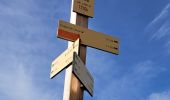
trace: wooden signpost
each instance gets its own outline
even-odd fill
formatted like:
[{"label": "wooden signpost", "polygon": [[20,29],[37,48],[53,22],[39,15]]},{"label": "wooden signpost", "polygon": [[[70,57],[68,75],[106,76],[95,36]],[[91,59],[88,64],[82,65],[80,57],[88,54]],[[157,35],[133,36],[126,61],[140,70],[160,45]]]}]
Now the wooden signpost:
[{"label": "wooden signpost", "polygon": [[86,60],[86,47],[88,46],[114,54],[118,55],[119,53],[119,40],[115,37],[110,36],[102,33],[91,30],[88,29],[88,18],[94,16],[94,0],[72,0],[71,13],[70,23],[63,21],[60,20],[58,24],[57,37],[60,38],[70,41],[69,43],[68,41],[68,49],[64,51],[61,55],[52,62],[51,69],[50,78],[53,78],[63,70],[66,69],[65,79],[64,90],[63,100],[83,100],[83,98],[84,90],[88,90],[87,91],[92,97],[93,95],[94,79],[88,70],[85,66]]}]

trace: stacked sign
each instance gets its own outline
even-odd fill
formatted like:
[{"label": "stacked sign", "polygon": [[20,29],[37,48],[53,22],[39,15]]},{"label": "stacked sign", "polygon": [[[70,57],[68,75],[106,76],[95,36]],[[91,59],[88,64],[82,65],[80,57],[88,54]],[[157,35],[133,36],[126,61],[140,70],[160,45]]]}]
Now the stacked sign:
[{"label": "stacked sign", "polygon": [[[71,65],[73,66],[73,72],[75,75],[83,85],[92,97],[93,95],[93,91],[94,81],[92,76],[79,56],[80,46],[81,44],[94,48],[101,50],[118,55],[119,53],[119,42],[117,38],[110,36],[104,34],[99,32],[96,32],[92,30],[68,23],[69,22],[62,21],[60,20],[58,24],[58,26],[57,37],[60,38],[70,41],[74,42],[71,47],[70,47],[66,50],[57,58],[53,61],[51,65],[51,69],[50,78],[52,78]],[[77,13],[83,15],[81,16],[93,17],[94,13],[94,0],[74,0],[74,4],[73,11]]]}]

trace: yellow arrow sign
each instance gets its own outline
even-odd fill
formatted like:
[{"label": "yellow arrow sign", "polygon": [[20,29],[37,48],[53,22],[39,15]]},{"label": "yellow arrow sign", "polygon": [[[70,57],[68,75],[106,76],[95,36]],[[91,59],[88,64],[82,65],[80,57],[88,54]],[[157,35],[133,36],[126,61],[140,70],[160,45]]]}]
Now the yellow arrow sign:
[{"label": "yellow arrow sign", "polygon": [[93,96],[93,88],[94,80],[92,76],[88,70],[87,67],[85,67],[84,63],[82,61],[79,56],[78,56],[76,52],[74,52],[73,61],[72,66],[73,64],[73,72],[80,81],[84,86],[91,96]]},{"label": "yellow arrow sign", "polygon": [[75,41],[71,47],[70,47],[66,50],[58,57],[52,62],[51,69],[50,78],[53,78],[54,77],[64,69],[70,65],[73,60],[73,52],[75,52],[79,53],[79,39]]},{"label": "yellow arrow sign", "polygon": [[74,25],[75,24],[71,24],[67,22],[65,22],[60,20],[59,23],[58,28],[57,37],[67,40],[71,41],[75,41],[78,38],[82,39],[81,40],[81,44],[87,45],[87,46],[102,50],[108,52],[115,54],[119,54],[119,45],[118,47],[119,42],[117,38],[103,34],[103,33],[96,32],[92,30],[89,30],[89,29]]}]

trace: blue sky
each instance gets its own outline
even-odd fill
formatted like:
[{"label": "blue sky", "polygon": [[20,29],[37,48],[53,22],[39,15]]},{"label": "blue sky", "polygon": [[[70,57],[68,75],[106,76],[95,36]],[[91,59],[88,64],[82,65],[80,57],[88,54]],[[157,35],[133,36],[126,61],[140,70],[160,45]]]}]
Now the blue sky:
[{"label": "blue sky", "polygon": [[[102,32],[109,35],[118,37],[120,40],[120,54],[118,56],[101,51],[90,48],[88,48],[87,57],[87,65],[95,80],[94,89],[94,97],[92,98],[85,92],[84,100],[170,100],[170,43],[170,0],[95,0],[95,17],[89,20],[89,28],[99,32]],[[70,13],[71,0],[0,0],[0,76],[0,100],[62,100],[64,84],[64,71],[51,80],[49,77],[51,62],[67,48],[67,41],[56,38],[57,23],[59,19],[69,21]]]}]

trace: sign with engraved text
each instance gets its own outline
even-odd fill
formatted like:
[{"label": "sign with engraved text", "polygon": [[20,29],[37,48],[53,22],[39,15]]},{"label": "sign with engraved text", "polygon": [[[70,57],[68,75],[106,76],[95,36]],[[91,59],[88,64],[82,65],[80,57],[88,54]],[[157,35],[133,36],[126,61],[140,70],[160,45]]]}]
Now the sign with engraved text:
[{"label": "sign with engraved text", "polygon": [[72,63],[73,67],[73,72],[80,81],[84,86],[90,95],[93,96],[93,88],[94,80],[92,76],[88,70],[87,67],[85,67],[84,63],[82,61],[79,56],[78,56],[76,52],[74,52],[73,61]]},{"label": "sign with engraved text", "polygon": [[94,16],[94,0],[74,0],[73,11],[87,16],[92,17]]},{"label": "sign with engraved text", "polygon": [[50,78],[53,78],[54,77],[64,69],[70,64],[71,64],[71,63],[73,60],[73,52],[77,52],[78,54],[79,50],[79,39],[77,39],[73,44],[73,45],[66,50],[57,58],[52,62],[51,69]]},{"label": "sign with engraved text", "polygon": [[119,42],[117,38],[103,34],[103,33],[96,32],[92,30],[89,30],[89,29],[74,25],[75,24],[71,24],[67,22],[65,22],[60,20],[59,23],[58,28],[57,37],[67,40],[71,41],[75,41],[76,39],[80,37],[81,41],[81,44],[87,45],[87,46],[91,47],[105,51],[118,55],[116,54],[119,54],[119,45],[118,47]]}]

